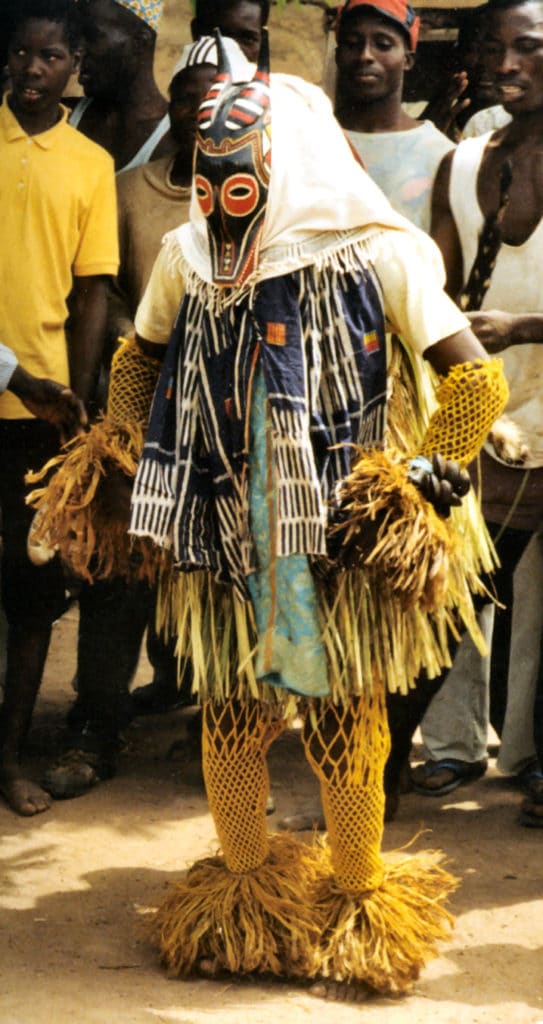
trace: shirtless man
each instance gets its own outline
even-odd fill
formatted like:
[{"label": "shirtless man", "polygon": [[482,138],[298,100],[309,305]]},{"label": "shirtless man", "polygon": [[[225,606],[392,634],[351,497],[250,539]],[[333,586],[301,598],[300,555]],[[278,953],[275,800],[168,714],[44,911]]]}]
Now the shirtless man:
[{"label": "shirtless man", "polygon": [[[499,207],[499,181],[505,159],[512,163],[512,182],[502,224],[502,241],[481,310],[471,314],[472,327],[489,352],[503,351],[506,374],[511,389],[507,411],[522,428],[530,455],[521,466],[506,465],[490,445],[481,455],[483,510],[492,533],[496,536],[502,567],[494,579],[498,597],[505,606],[512,604],[512,575],[525,547],[543,519],[543,421],[540,396],[543,373],[543,349],[537,344],[543,336],[543,313],[541,263],[543,240],[543,177],[540,170],[543,151],[543,3],[539,0],[489,4],[484,49],[485,64],[496,80],[499,98],[512,121],[492,134],[463,142],[455,152],[445,157],[435,183],[432,232],[444,255],[450,294],[457,297],[472,268],[483,220]],[[509,638],[503,611],[497,609],[492,651],[491,722],[500,733],[505,709]],[[543,820],[538,810],[543,802],[543,776],[541,772],[541,748],[526,777],[530,803],[523,810],[525,824],[538,824]]]},{"label": "shirtless man", "polygon": [[84,50],[79,79],[86,97],[76,104],[69,122],[107,150],[114,158],[116,170],[129,169],[173,151],[174,146],[169,134],[168,106],[155,81],[153,67],[157,28],[162,11],[163,0],[145,4],[140,0],[83,0],[80,4]]}]

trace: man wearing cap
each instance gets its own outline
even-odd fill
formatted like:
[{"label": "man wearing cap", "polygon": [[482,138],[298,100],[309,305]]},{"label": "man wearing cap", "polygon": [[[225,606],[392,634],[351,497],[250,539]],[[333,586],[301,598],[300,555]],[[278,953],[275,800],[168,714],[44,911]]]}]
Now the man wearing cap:
[{"label": "man wearing cap", "polygon": [[131,170],[121,172],[117,178],[121,264],[110,306],[110,328],[115,338],[133,332],[133,321],[165,233],[188,220],[191,192],[192,166],[198,107],[212,81],[216,68],[216,54],[208,42],[188,44],[174,67],[170,84],[169,116],[171,125],[171,136],[175,144],[175,152]]},{"label": "man wearing cap", "polygon": [[[336,116],[371,176],[383,191],[395,209],[424,231],[430,231],[433,182],[442,158],[454,147],[452,142],[429,121],[418,122],[402,109],[404,74],[413,66],[421,21],[406,0],[348,0],[338,11],[336,26],[337,43],[336,54],[337,78],[335,102]],[[404,765],[391,760],[387,773],[387,817],[391,818],[396,810],[401,772],[403,777]],[[388,701],[403,707],[404,698],[389,695]],[[322,824],[322,816],[312,811],[309,816]],[[300,817],[300,823],[305,826],[307,818],[305,814]]]},{"label": "man wearing cap", "polygon": [[[56,799],[78,797],[115,772],[119,732],[128,714],[163,710],[179,701],[189,702],[190,674],[186,675],[178,694],[177,663],[170,646],[163,643],[154,630],[155,592],[143,583],[128,584],[123,579],[111,579],[83,587],[80,596],[81,627],[79,639],[78,696],[70,712],[64,752],[46,771],[44,785]],[[208,38],[186,46],[172,72],[169,111],[176,153],[117,175],[120,255],[119,275],[109,290],[109,336],[113,343],[134,333],[134,319],[165,233],[188,221],[191,192],[192,167],[198,108],[214,76],[217,64],[216,44]],[[148,655],[154,670],[153,683],[137,689],[129,700],[128,688],[137,666],[142,639],[148,626]],[[166,274],[163,284],[164,294],[172,295],[171,320],[162,326],[167,335],[182,297],[181,277]],[[234,67],[238,50],[228,38],[224,43]]]},{"label": "man wearing cap", "polygon": [[409,116],[401,107],[404,73],[413,66],[419,30],[419,18],[406,0],[348,0],[338,12],[336,62],[337,66],[336,115],[370,174],[387,196],[393,207],[422,229],[430,232],[432,183],[442,157],[453,148],[452,142],[429,121],[421,123]]},{"label": "man wearing cap", "polygon": [[75,104],[69,122],[107,150],[114,158],[116,170],[129,169],[172,151],[166,100],[161,94],[155,81],[153,67],[157,31],[162,13],[164,0],[82,0],[80,6],[84,53],[79,77],[85,96]]}]

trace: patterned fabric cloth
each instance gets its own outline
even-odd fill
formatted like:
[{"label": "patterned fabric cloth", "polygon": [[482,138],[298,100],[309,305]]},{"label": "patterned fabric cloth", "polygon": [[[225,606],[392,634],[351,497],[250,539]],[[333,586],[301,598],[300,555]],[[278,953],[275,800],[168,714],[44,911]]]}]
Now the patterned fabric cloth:
[{"label": "patterned fabric cloth", "polygon": [[258,680],[309,697],[327,696],[329,692],[328,669],[321,634],[315,581],[306,556],[294,554],[278,559],[275,552],[274,511],[277,496],[273,478],[269,471],[268,454],[270,423],[265,382],[260,365],[256,372],[250,423],[251,434],[250,455],[250,520],[255,549],[255,572],[247,576],[259,641],[254,674]]},{"label": "patterned fabric cloth", "polygon": [[352,443],[372,445],[384,437],[386,406],[386,359],[384,320],[380,295],[372,274],[353,245],[350,270],[311,267],[262,282],[242,300],[216,313],[205,306],[198,293],[186,295],[173,332],[153,405],[149,432],[134,490],[131,533],[151,536],[159,546],[173,547],[176,563],[183,569],[208,568],[218,581],[232,583],[242,598],[248,599],[246,577],[255,567],[249,516],[248,488],[249,420],[257,361],[260,356],[270,410],[277,491],[277,555],[327,555],[326,531],[335,485],[350,469]]},{"label": "patterned fabric cloth", "polygon": [[157,31],[162,16],[164,4],[164,0],[114,0],[119,4],[129,10],[138,17],[147,23],[153,30]]}]

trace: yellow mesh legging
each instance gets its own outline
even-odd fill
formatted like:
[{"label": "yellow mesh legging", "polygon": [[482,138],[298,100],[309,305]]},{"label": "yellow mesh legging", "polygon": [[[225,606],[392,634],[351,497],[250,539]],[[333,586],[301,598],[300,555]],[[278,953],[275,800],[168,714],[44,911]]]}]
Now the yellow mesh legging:
[{"label": "yellow mesh legging", "polygon": [[266,761],[266,753],[272,741],[284,729],[284,722],[275,718],[271,708],[257,701],[241,702],[232,699],[219,706],[208,700],[203,708],[203,768],[208,800],[227,866],[233,873],[245,873],[260,866],[268,855],[269,844],[266,825],[266,805],[269,789],[269,779]]},{"label": "yellow mesh legging", "polygon": [[447,459],[454,459],[465,467],[476,457],[490,429],[503,410],[508,396],[508,389],[504,374],[502,360],[491,359],[485,362],[466,363],[454,365],[441,383],[436,394],[439,406],[432,416],[421,445],[421,454],[429,456],[437,452]]},{"label": "yellow mesh legging", "polygon": [[380,853],[384,818],[384,802],[383,772],[390,746],[383,685],[376,680],[371,695],[353,698],[346,705],[335,705],[328,701],[322,701],[316,712],[307,712],[304,725],[304,744],[307,757],[320,782],[323,809],[328,833],[335,880],[340,887],[355,894],[370,891],[380,886],[383,876],[383,865]]},{"label": "yellow mesh legging", "polygon": [[219,706],[208,701],[204,706],[203,758],[208,800],[224,854],[196,862],[184,880],[171,888],[153,920],[152,933],[165,963],[176,974],[187,975],[199,961],[207,959],[232,973],[261,972],[290,977],[323,977],[364,983],[379,991],[394,994],[408,989],[440,939],[447,937],[451,918],[441,904],[455,883],[444,871],[415,858],[390,865],[381,860],[384,801],[382,777],[389,744],[382,685],[376,681],[372,695],[353,699],[341,707],[325,700],[307,712],[304,727],[304,743],[310,763],[320,780],[330,842],[302,843],[287,833],[267,836],[265,814],[268,779],[265,757],[269,744],[283,726],[266,703],[231,700]]}]

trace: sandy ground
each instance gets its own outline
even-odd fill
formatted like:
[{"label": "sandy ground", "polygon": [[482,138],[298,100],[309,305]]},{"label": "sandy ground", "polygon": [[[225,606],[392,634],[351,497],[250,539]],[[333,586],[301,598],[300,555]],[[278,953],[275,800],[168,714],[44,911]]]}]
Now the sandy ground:
[{"label": "sandy ground", "polygon": [[[208,1020],[224,1024],[352,1024],[356,1021],[420,1024],[535,1024],[543,1022],[543,832],[518,826],[519,794],[492,768],[482,781],[438,800],[409,795],[403,799],[397,820],[385,828],[385,849],[398,849],[423,829],[416,847],[444,850],[462,884],[451,902],[457,923],[452,937],[424,972],[412,995],[400,1001],[380,999],[362,1006],[320,1002],[300,986],[264,981],[222,982],[168,980],[140,929],[147,909],[158,904],[166,888],[195,859],[214,851],[216,842],[199,777],[198,764],[183,757],[183,747],[169,757],[170,746],[185,735],[187,711],[135,721],[128,730],[118,776],[78,800],[56,803],[50,812],[30,820],[19,819],[0,805],[0,1024],[205,1024]],[[77,613],[73,610],[57,625],[31,737],[29,764],[38,779],[72,696],[68,682],[73,672]],[[293,729],[272,747],[270,766],[276,808],[271,827],[284,815],[295,813],[317,800],[317,786],[303,760],[299,738]],[[140,684],[149,680],[149,669],[143,658],[138,675]]]},{"label": "sandy ground", "polygon": [[[210,1021],[226,1024],[350,1024],[356,1021],[421,1024],[543,1024],[543,833],[518,826],[519,794],[492,768],[479,783],[436,801],[409,794],[402,803],[398,817],[385,831],[385,848],[398,849],[423,828],[417,847],[440,848],[450,857],[461,884],[452,904],[457,919],[454,936],[425,971],[411,996],[401,1001],[380,1000],[360,1006],[324,1003],[291,985],[260,981],[237,983],[168,980],[140,930],[146,909],[158,904],[168,883],[178,878],[190,861],[215,850],[214,831],[198,776],[198,765],[184,760],[182,751],[168,757],[172,744],[184,736],[186,712],[136,721],[128,730],[118,776],[79,800],[55,804],[51,812],[30,820],[19,819],[0,805],[0,1024],[205,1024]],[[69,686],[74,666],[76,611],[72,611],[56,626],[45,679],[34,720],[29,759],[32,773],[39,779],[72,695]],[[272,50],[275,69],[290,69],[318,82],[322,64],[321,12],[307,9],[298,14],[291,7],[280,20],[274,12],[272,23]],[[315,802],[318,789],[303,759],[295,731],[284,735],[272,749],[270,765],[277,810],[270,824]],[[188,40],[187,2],[168,1],[157,56],[157,74],[163,89],[182,44]],[[142,661],[138,681],[148,682],[149,667]]]}]

